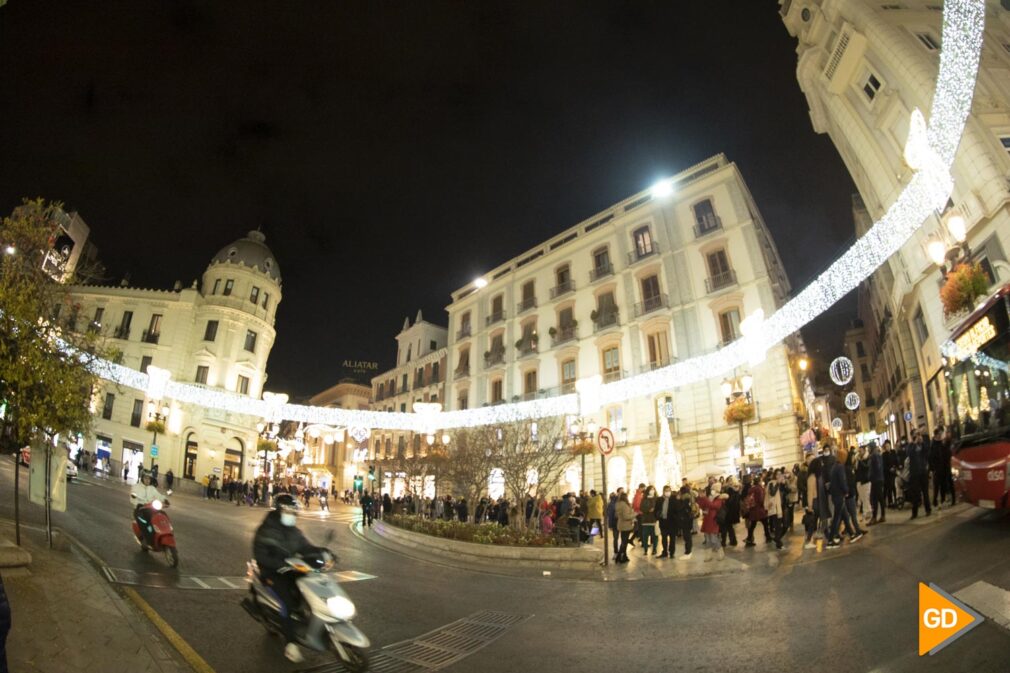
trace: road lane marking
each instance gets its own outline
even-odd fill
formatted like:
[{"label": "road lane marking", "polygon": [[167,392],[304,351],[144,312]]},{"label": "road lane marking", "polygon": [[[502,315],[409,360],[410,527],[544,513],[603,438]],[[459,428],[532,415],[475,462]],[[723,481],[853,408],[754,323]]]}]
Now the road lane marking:
[{"label": "road lane marking", "polygon": [[1010,591],[983,581],[978,581],[954,593],[955,597],[986,617],[1006,629],[1010,630]]},{"label": "road lane marking", "polygon": [[[226,591],[245,590],[247,583],[246,576],[208,576],[179,575],[172,572],[139,572],[134,570],[114,568],[102,565],[101,570],[110,583],[132,586],[143,586],[148,588],[169,589]],[[352,570],[333,572],[332,577],[339,583],[355,582],[376,579],[376,576]]]}]

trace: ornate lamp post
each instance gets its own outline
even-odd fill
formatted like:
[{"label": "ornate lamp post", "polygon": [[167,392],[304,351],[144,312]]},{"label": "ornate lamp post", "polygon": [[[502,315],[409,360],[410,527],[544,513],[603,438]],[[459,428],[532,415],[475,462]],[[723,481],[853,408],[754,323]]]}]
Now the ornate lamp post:
[{"label": "ornate lamp post", "polygon": [[577,418],[569,425],[569,432],[572,439],[572,454],[581,456],[581,492],[585,492],[586,470],[586,456],[594,451],[597,434],[599,427],[594,418]]},{"label": "ornate lamp post", "polygon": [[171,377],[171,371],[150,364],[147,369],[148,381],[147,389],[148,405],[148,420],[146,428],[153,433],[151,452],[151,466],[153,470],[156,465],[156,459],[158,455],[157,436],[159,432],[166,433],[165,423],[170,411],[169,407],[161,402],[165,395],[166,389]]},{"label": "ornate lamp post", "polygon": [[726,407],[725,415],[728,422],[737,422],[739,434],[739,444],[741,456],[746,455],[743,424],[754,417],[754,404],[751,392],[753,384],[753,377],[749,374],[745,374],[724,380],[721,385],[721,391],[725,399]]}]

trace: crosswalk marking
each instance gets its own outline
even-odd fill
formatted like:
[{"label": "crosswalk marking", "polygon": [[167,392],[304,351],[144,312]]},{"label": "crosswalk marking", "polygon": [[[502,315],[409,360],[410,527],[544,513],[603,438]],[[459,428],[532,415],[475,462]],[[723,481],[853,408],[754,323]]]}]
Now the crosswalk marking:
[{"label": "crosswalk marking", "polygon": [[[105,565],[101,570],[109,582],[124,585],[142,586],[152,588],[167,588],[189,590],[206,590],[227,591],[244,590],[247,586],[246,576],[198,576],[151,572],[144,573],[128,569],[111,568]],[[376,576],[352,570],[345,570],[332,573],[335,580],[342,583],[376,579]]]},{"label": "crosswalk marking", "polygon": [[953,594],[957,599],[962,601],[986,617],[1006,629],[1010,629],[1010,591],[983,581],[978,581]]}]

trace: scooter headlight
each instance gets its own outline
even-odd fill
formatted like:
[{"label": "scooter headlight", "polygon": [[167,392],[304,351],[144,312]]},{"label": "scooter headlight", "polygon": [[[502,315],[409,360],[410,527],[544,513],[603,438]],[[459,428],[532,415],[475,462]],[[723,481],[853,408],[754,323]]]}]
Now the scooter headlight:
[{"label": "scooter headlight", "polygon": [[335,618],[346,621],[350,620],[355,616],[356,612],[355,606],[351,600],[343,596],[334,596],[327,599],[326,604],[330,612]]},{"label": "scooter headlight", "polygon": [[160,510],[164,507],[163,506],[162,502],[160,500],[156,500],[152,501],[151,506],[155,511]]}]

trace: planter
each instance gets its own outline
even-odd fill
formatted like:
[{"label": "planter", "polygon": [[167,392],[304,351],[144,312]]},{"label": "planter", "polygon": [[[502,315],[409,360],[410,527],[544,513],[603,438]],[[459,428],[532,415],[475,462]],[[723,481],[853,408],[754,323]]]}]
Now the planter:
[{"label": "planter", "polygon": [[519,547],[462,542],[408,531],[377,520],[374,530],[383,538],[398,545],[434,556],[454,564],[476,564],[536,568],[552,568],[582,570],[597,570],[604,550],[590,546],[570,547]]},{"label": "planter", "polygon": [[988,293],[989,280],[979,263],[959,263],[946,277],[940,291],[940,295],[943,306],[945,316],[952,316],[961,312],[970,311],[974,308],[976,300]]}]

